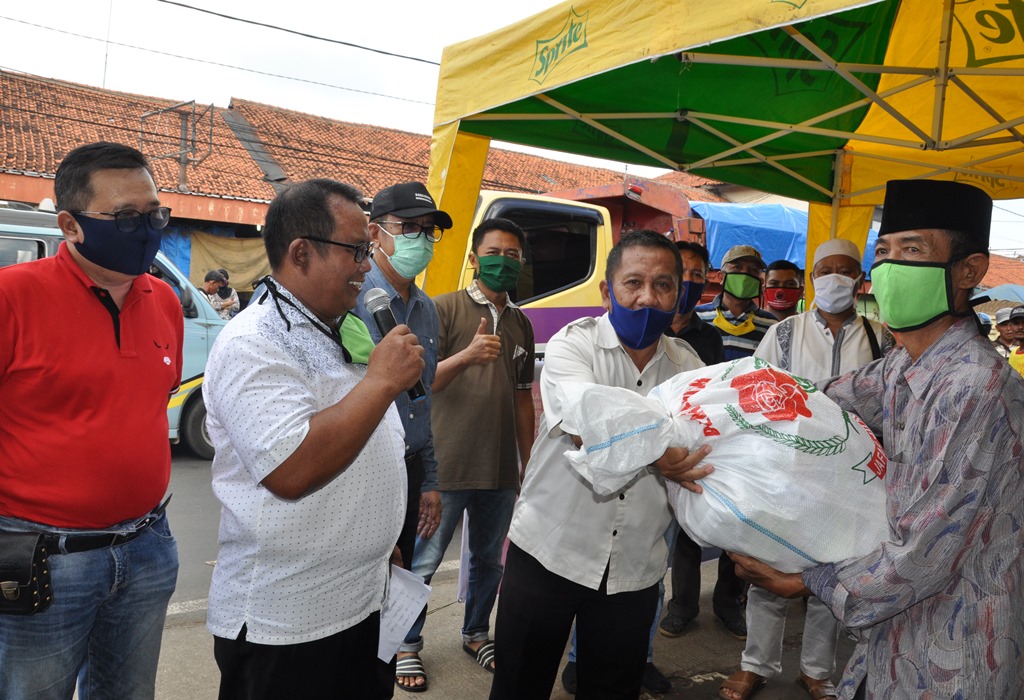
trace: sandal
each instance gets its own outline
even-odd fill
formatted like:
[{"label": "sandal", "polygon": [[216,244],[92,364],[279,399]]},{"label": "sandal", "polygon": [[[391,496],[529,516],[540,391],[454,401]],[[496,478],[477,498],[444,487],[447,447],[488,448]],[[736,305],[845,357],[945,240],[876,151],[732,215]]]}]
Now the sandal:
[{"label": "sandal", "polygon": [[837,699],[837,691],[830,679],[817,680],[805,675],[802,672],[795,682],[805,690],[812,700],[823,700],[827,698]]},{"label": "sandal", "polygon": [[[747,700],[752,697],[761,689],[765,686],[768,679],[752,672],[740,670],[732,674],[722,685],[719,690],[719,697],[723,700]],[[735,694],[735,698],[728,695],[724,694],[725,690]]]},{"label": "sandal", "polygon": [[[397,687],[404,691],[416,693],[426,691],[429,685],[422,662],[418,654],[414,654],[403,658],[396,659],[396,678],[395,683]],[[398,679],[403,677],[408,678],[415,678],[422,677],[424,681],[422,685],[408,685],[400,683]]]},{"label": "sandal", "polygon": [[494,674],[494,642],[489,639],[476,650],[472,649],[468,643],[463,643],[463,650],[475,659],[477,664],[481,666],[485,671]]}]

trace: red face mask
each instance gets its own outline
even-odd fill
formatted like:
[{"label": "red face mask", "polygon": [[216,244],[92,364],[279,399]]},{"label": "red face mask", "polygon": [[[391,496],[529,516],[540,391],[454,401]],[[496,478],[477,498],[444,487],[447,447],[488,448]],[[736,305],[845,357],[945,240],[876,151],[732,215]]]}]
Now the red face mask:
[{"label": "red face mask", "polygon": [[778,310],[788,310],[794,307],[799,301],[804,291],[800,288],[778,287],[773,287],[764,289],[764,293],[767,304],[772,308]]}]

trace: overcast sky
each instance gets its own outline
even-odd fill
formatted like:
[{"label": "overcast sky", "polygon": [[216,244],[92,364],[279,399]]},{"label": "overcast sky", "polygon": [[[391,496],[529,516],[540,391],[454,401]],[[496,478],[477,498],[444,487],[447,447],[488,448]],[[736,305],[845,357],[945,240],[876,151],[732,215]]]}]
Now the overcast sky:
[{"label": "overcast sky", "polygon": [[[39,0],[0,3],[0,68],[162,98],[226,107],[234,96],[340,120],[383,126],[429,135],[431,130],[438,66],[443,47],[493,31],[556,4],[551,0],[520,0],[508,3],[483,3],[466,0],[385,0],[329,3],[324,0],[182,0],[180,5],[151,0]],[[1024,249],[1024,199],[998,203],[993,218],[993,250]],[[404,56],[397,57],[301,36],[208,14],[183,5]],[[661,171],[629,165],[629,172],[653,176]]]}]

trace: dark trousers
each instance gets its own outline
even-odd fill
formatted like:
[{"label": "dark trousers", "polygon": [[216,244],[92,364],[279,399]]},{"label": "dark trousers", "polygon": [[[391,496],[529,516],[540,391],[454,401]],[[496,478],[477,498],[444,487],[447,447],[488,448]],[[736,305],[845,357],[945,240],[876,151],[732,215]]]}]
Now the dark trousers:
[{"label": "dark trousers", "polygon": [[[672,555],[671,566],[672,597],[668,604],[669,611],[686,618],[694,618],[698,615],[701,584],[701,547],[692,541],[683,528],[679,529]],[[735,563],[723,552],[718,561],[718,576],[713,595],[713,611],[717,616],[722,617],[739,612],[742,606],[741,599],[745,594],[747,584],[735,574]]]},{"label": "dark trousers", "polygon": [[377,679],[374,670],[379,638],[380,620],[379,613],[375,612],[354,627],[328,637],[310,642],[280,646],[257,644],[246,641],[247,631],[245,626],[236,640],[214,637],[214,656],[221,673],[219,700],[279,700],[283,698],[368,698]]},{"label": "dark trousers", "polygon": [[509,544],[497,613],[495,636],[495,673],[490,695],[490,700],[549,700],[574,617],[577,625],[578,683],[576,698],[580,700],[624,700],[639,698],[647,655],[648,639],[658,600],[658,584],[639,591],[608,595],[607,590],[607,571],[598,590],[589,589],[552,573],[514,544]]},{"label": "dark trousers", "polygon": [[854,696],[853,700],[866,700],[866,691],[867,683],[865,678],[861,683],[858,688]]},{"label": "dark trousers", "polygon": [[[419,519],[420,493],[424,478],[424,470],[421,458],[418,453],[406,458],[408,489],[408,500],[403,527],[396,544],[401,554],[404,569],[411,570],[412,561]],[[392,657],[388,664],[377,659],[377,687],[372,697],[378,700],[385,700],[393,697],[396,673],[396,658]]]}]

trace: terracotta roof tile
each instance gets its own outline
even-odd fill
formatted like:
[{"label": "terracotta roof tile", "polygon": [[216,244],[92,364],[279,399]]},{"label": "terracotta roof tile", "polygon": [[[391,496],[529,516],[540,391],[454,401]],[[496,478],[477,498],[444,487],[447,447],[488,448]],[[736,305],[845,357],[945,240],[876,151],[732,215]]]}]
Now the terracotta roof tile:
[{"label": "terracotta roof tile", "polygon": [[[241,99],[233,98],[230,108],[239,112],[260,133],[266,148],[293,181],[317,177],[331,177],[352,183],[371,196],[384,187],[401,181],[426,180],[431,136],[380,127],[340,121]],[[490,150],[484,173],[484,188],[535,193],[617,182],[624,176],[616,171],[586,166],[496,148]]]},{"label": "terracotta roof tile", "polygon": [[[235,98],[228,109],[214,108],[212,139],[209,138],[209,121],[203,121],[206,137],[199,135],[200,149],[212,140],[212,153],[199,164],[187,166],[187,190],[194,195],[268,202],[276,192],[224,117],[229,111],[242,116],[253,127],[266,150],[290,182],[325,176],[352,183],[369,196],[397,181],[426,180],[431,136],[375,126],[341,121]],[[174,101],[120,92],[0,70],[0,173],[53,175],[64,156],[78,145],[103,139],[140,146],[140,115],[176,105]],[[621,182],[624,172],[576,164],[492,147],[485,166],[484,188],[533,193],[589,187]],[[179,118],[172,112],[159,121],[148,120],[142,149],[149,157],[178,150]],[[674,173],[658,178],[682,189],[689,198],[700,201],[720,201],[709,189],[716,183],[687,173]],[[178,192],[178,163],[174,159],[153,159],[158,188]]]},{"label": "terracotta roof tile", "polygon": [[993,254],[990,257],[989,269],[982,282],[982,286],[987,289],[1003,284],[1024,284],[1024,261]]},{"label": "terracotta roof tile", "polygon": [[[171,101],[2,71],[0,77],[0,139],[4,146],[0,169],[8,172],[33,171],[52,176],[65,154],[80,145],[102,139],[140,147],[140,115],[177,104]],[[187,167],[187,185],[190,191],[197,194],[269,200],[275,192],[268,183],[262,181],[262,174],[217,112],[213,120],[213,152],[201,164]],[[167,114],[161,123],[151,120],[146,123],[147,138],[141,149],[150,157],[177,149],[180,122],[176,114]],[[158,188],[178,192],[178,164],[176,160],[154,159],[153,164]],[[207,131],[205,141],[209,141],[209,122],[205,122]]]}]

